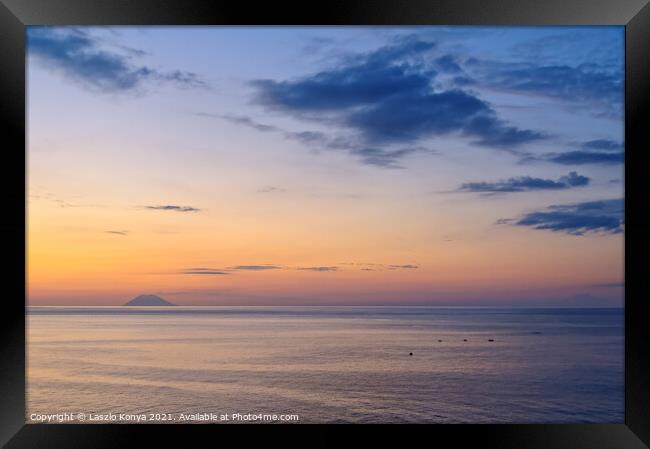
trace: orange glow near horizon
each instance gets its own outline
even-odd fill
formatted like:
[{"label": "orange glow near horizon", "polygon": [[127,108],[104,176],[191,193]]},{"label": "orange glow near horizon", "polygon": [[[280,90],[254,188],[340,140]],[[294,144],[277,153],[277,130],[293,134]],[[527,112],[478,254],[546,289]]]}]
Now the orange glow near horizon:
[{"label": "orange glow near horizon", "polygon": [[[224,224],[208,211],[181,214],[124,207],[119,212],[91,208],[61,207],[36,199],[29,203],[28,270],[30,304],[84,304],[119,305],[140,293],[157,293],[179,304],[253,304],[278,303],[355,304],[450,303],[487,297],[492,301],[498,297],[515,299],[521,294],[540,298],[593,288],[599,282],[619,279],[622,254],[619,237],[593,238],[536,233],[532,239],[530,231],[496,229],[488,240],[476,235],[448,242],[431,228],[408,224],[396,229],[396,223],[386,222],[369,227],[363,223],[354,228],[351,217],[324,215],[319,223],[311,216],[286,217],[286,227],[276,218],[258,226],[244,218],[240,224],[231,218]],[[122,227],[105,225],[108,220],[133,223],[125,235],[105,231]],[[183,274],[197,267],[220,271],[226,274]],[[271,265],[278,268],[251,270],[232,268],[244,265]]]}]

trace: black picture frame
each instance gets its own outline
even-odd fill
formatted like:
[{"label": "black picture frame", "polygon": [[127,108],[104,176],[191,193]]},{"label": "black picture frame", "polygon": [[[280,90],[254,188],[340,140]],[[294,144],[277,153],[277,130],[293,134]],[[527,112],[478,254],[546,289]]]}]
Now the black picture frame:
[{"label": "black picture frame", "polygon": [[[645,172],[648,166],[650,70],[650,3],[646,0],[401,0],[332,0],[320,2],[252,2],[184,0],[0,0],[0,111],[3,130],[3,218],[5,295],[3,299],[0,328],[1,391],[0,398],[0,442],[10,448],[149,447],[153,445],[186,447],[199,444],[199,437],[213,444],[223,444],[225,437],[236,437],[239,445],[253,444],[253,438],[266,438],[270,441],[304,444],[320,443],[341,444],[341,430],[366,438],[403,443],[419,436],[425,444],[446,442],[443,447],[544,448],[639,449],[650,445],[650,352],[647,317],[643,312],[649,277],[646,272],[645,253],[650,247],[650,223]],[[25,271],[26,237],[25,27],[30,25],[427,25],[623,25],[626,31],[625,128],[626,153],[625,170],[625,424],[517,425],[272,426],[257,426],[253,432],[246,426],[187,425],[183,426],[147,425],[67,425],[25,424]]]}]

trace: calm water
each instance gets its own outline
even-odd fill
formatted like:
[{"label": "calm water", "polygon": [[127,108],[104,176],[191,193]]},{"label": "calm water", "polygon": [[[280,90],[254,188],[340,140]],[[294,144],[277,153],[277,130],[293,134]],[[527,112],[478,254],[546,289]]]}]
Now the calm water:
[{"label": "calm water", "polygon": [[619,309],[496,309],[472,308],[288,307],[63,308],[41,307],[28,309],[27,419],[33,413],[195,413],[239,413],[298,414],[301,422],[455,422],[526,423],[623,422],[623,311]]}]

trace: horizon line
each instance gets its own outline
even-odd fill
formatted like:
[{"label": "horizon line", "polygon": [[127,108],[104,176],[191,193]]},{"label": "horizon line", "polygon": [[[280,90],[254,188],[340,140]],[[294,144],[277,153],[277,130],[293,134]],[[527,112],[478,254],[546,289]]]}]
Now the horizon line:
[{"label": "horizon line", "polygon": [[602,309],[606,308],[619,309],[625,308],[625,305],[560,305],[553,304],[513,305],[457,305],[439,304],[435,305],[431,304],[407,304],[397,305],[375,304],[350,304],[346,305],[338,304],[270,304],[266,305],[260,304],[210,304],[206,305],[192,304],[179,304],[150,306],[146,305],[138,306],[129,306],[124,304],[108,305],[72,305],[68,304],[34,305],[26,304],[25,308],[40,307],[69,307],[100,308],[117,307],[140,308],[164,308],[185,307],[371,307],[394,308],[412,307],[429,308],[433,307],[458,308],[569,308]]}]

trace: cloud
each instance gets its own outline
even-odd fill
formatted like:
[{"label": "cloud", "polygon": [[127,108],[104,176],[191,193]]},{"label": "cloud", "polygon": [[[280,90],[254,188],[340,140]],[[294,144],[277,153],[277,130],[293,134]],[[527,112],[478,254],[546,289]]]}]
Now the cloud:
[{"label": "cloud", "polygon": [[287,190],[285,189],[280,187],[274,186],[265,186],[260,188],[256,191],[259,193],[264,193],[283,192]]},{"label": "cloud", "polygon": [[623,150],[624,145],[620,142],[615,141],[606,139],[599,139],[583,142],[581,145],[582,148],[591,150],[614,151],[619,151]]},{"label": "cloud", "polygon": [[280,269],[284,268],[282,266],[272,265],[236,265],[238,266],[229,267],[227,268],[234,270],[241,270],[256,271],[269,270]]},{"label": "cloud", "polygon": [[623,199],[604,200],[563,205],[552,205],[545,210],[528,213],[517,219],[502,219],[496,223],[530,227],[539,230],[547,230],[567,233],[573,235],[583,235],[588,233],[609,234],[618,234],[623,232],[624,216],[624,204]]},{"label": "cloud", "polygon": [[[280,134],[286,139],[296,141],[308,146],[319,149],[347,151],[352,155],[357,156],[364,164],[387,168],[404,168],[398,163],[401,158],[411,154],[420,152],[424,153],[435,154],[436,152],[423,147],[411,146],[394,149],[375,147],[370,147],[353,139],[340,136],[331,136],[319,131],[287,131],[275,126],[261,123],[247,116],[234,116],[199,112],[194,114],[199,116],[223,119],[236,124],[249,127],[261,132],[276,132]],[[279,191],[284,189],[270,190],[261,190],[257,192],[267,193],[273,191]]]},{"label": "cloud", "polygon": [[435,59],[435,67],[439,70],[446,73],[458,74],[463,73],[463,71],[457,60],[453,55],[448,54]]},{"label": "cloud", "polygon": [[547,153],[540,156],[528,156],[521,161],[524,162],[536,162],[541,161],[550,162],[563,165],[585,165],[590,164],[611,165],[622,164],[624,161],[624,143],[606,139],[598,139],[575,144],[579,147],[579,149],[563,152],[557,152]]},{"label": "cloud", "polygon": [[44,192],[37,194],[30,194],[29,197],[30,199],[47,201],[57,204],[61,208],[67,208],[90,207],[105,207],[107,206],[100,204],[84,203],[76,202],[82,198],[79,194],[72,198],[72,201],[67,199],[63,199],[49,192]]},{"label": "cloud", "polygon": [[300,267],[296,269],[298,270],[307,271],[324,272],[328,272],[337,271],[339,267],[331,266],[316,266],[312,267]]},{"label": "cloud", "polygon": [[374,147],[366,147],[362,148],[357,148],[350,150],[350,153],[356,156],[359,156],[363,163],[380,167],[389,168],[404,168],[398,163],[399,160],[408,155],[426,150],[420,147],[410,147],[391,150]]},{"label": "cloud", "polygon": [[192,115],[209,118],[214,118],[224,120],[234,124],[249,127],[261,132],[284,132],[281,128],[271,125],[261,123],[248,116],[225,114],[220,114],[201,112],[196,112]]},{"label": "cloud", "polygon": [[141,56],[129,50],[126,55],[103,49],[99,40],[82,30],[71,28],[29,27],[27,37],[28,53],[43,62],[48,67],[56,70],[68,78],[79,82],[86,87],[98,92],[121,92],[134,90],[149,82],[166,82],[185,87],[207,87],[196,74],[182,71],[162,72],[156,69],[132,63],[133,57]]},{"label": "cloud", "polygon": [[322,132],[314,131],[306,131],[302,132],[284,132],[285,138],[298,141],[306,145],[324,149],[346,151],[352,155],[358,157],[364,164],[387,168],[403,168],[398,162],[403,158],[411,154],[420,153],[436,154],[435,151],[419,146],[408,146],[397,148],[384,148],[376,146],[368,146],[353,139],[347,138],[341,136],[331,137]]},{"label": "cloud", "polygon": [[186,270],[181,271],[180,274],[197,275],[229,275],[230,273],[224,271],[219,269],[200,267],[196,268],[190,268]]},{"label": "cloud", "polygon": [[610,288],[624,288],[625,286],[625,282],[623,281],[619,282],[615,282],[598,284],[594,285],[597,287]]},{"label": "cloud", "polygon": [[228,275],[233,274],[238,271],[260,271],[275,270],[292,269],[302,271],[327,272],[337,271],[340,269],[335,266],[322,266],[300,267],[293,268],[280,265],[263,264],[259,265],[242,265],[230,266],[226,268],[194,267],[185,269],[178,272],[178,274],[197,275]]},{"label": "cloud", "polygon": [[263,124],[255,121],[251,118],[246,116],[226,115],[214,115],[202,113],[201,115],[216,117],[221,118],[225,120],[235,124],[247,126],[259,131],[263,132],[267,132],[280,131],[280,129],[274,126],[270,125]]},{"label": "cloud", "polygon": [[124,231],[112,230],[108,230],[103,232],[105,233],[119,235],[123,236],[127,236],[129,231],[123,230]]},{"label": "cloud", "polygon": [[426,89],[429,85],[432,72],[421,73],[417,70],[407,70],[414,65],[397,65],[393,63],[405,58],[417,56],[433,48],[435,44],[414,39],[410,39],[398,45],[384,47],[360,57],[361,63],[350,62],[334,69],[320,72],[299,80],[291,81],[255,80],[251,84],[259,90],[258,100],[267,106],[293,112],[311,112],[336,111],[379,102],[397,93],[419,91]]},{"label": "cloud", "polygon": [[393,264],[371,263],[349,262],[345,262],[343,263],[339,263],[339,265],[354,266],[358,266],[360,270],[365,271],[379,271],[388,270],[411,269],[419,269],[419,265],[409,264]]},{"label": "cloud", "polygon": [[[264,106],[296,117],[329,125],[333,124],[354,132],[362,140],[352,148],[361,153],[366,147],[378,152],[388,151],[374,147],[395,144],[411,143],[427,137],[459,134],[472,139],[476,144],[497,148],[510,148],[545,138],[544,133],[518,128],[508,124],[499,118],[491,105],[469,92],[458,88],[436,91],[432,83],[438,72],[425,63],[423,57],[436,45],[413,38],[408,38],[345,62],[336,67],[298,79],[279,81],[267,79],[252,81],[257,101]],[[365,161],[386,165],[386,159],[393,161],[411,153],[404,150],[400,153],[388,153],[379,158],[370,158]],[[444,58],[437,63],[446,70],[452,70],[452,61]],[[302,136],[312,142],[322,139],[316,134]]]},{"label": "cloud", "polygon": [[582,63],[575,66],[563,64],[516,63],[484,61],[474,58],[470,58],[464,67],[478,83],[485,86],[515,92],[544,96],[576,103],[592,104],[598,106],[601,115],[608,116],[618,116],[622,113],[623,95],[623,78],[622,63],[620,69],[609,65],[605,66],[592,63]]},{"label": "cloud", "polygon": [[473,139],[476,144],[498,148],[509,148],[545,138],[543,134],[535,131],[523,130],[513,126],[509,126],[497,118],[496,113],[489,104],[471,94],[461,90],[451,90],[439,93],[431,93],[413,92],[394,95],[376,104],[349,113],[345,123],[360,131],[369,142],[412,142],[424,137],[449,135],[455,132]]},{"label": "cloud", "polygon": [[561,177],[556,181],[548,179],[536,178],[528,176],[509,178],[509,179],[496,182],[474,182],[462,184],[458,190],[466,192],[493,193],[518,192],[541,190],[558,190],[589,185],[590,179],[588,177],[579,175],[574,171],[565,176]]},{"label": "cloud", "polygon": [[624,161],[624,152],[607,153],[596,151],[583,151],[577,150],[561,153],[549,153],[543,156],[541,159],[546,161],[564,165],[577,165],[596,164],[607,165],[622,164]]},{"label": "cloud", "polygon": [[143,206],[147,209],[154,210],[185,212],[198,212],[202,210],[200,209],[188,206],[168,205],[158,205],[156,206]]},{"label": "cloud", "polygon": [[579,65],[588,62],[610,67],[622,67],[624,54],[622,50],[624,38],[622,30],[612,27],[606,30],[602,29],[598,31],[581,29],[555,29],[553,33],[518,42],[512,47],[513,53],[517,59],[525,60],[540,65],[554,65],[571,63],[575,65]]}]

